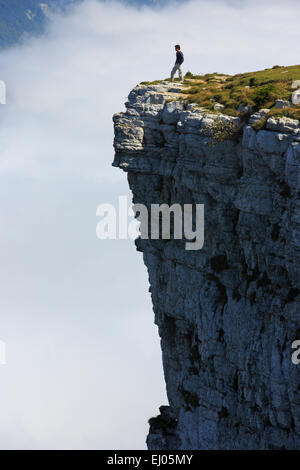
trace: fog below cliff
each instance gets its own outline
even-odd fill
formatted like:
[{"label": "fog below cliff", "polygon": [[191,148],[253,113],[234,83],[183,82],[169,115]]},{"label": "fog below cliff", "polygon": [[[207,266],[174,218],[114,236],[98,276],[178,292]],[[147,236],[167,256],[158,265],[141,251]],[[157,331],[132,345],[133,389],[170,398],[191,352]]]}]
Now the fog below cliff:
[{"label": "fog below cliff", "polygon": [[167,77],[173,62],[173,44],[181,41],[186,58],[185,68],[197,73],[219,71],[231,73],[299,62],[294,45],[299,38],[299,12],[296,2],[251,1],[241,3],[192,1],[175,7],[171,5],[162,10],[136,9],[113,2],[86,1],[67,16],[57,16],[50,25],[46,35],[0,54],[1,79],[7,83],[7,105],[0,108],[0,191],[1,203],[0,338],[7,344],[7,365],[0,367],[1,384],[0,397],[0,448],[143,448],[147,430],[147,420],[165,400],[158,336],[153,321],[146,271],[132,241],[101,241],[96,238],[96,208],[100,203],[117,201],[118,196],[128,194],[126,176],[111,166],[113,155],[112,114],[122,109],[127,93],[140,81]]}]

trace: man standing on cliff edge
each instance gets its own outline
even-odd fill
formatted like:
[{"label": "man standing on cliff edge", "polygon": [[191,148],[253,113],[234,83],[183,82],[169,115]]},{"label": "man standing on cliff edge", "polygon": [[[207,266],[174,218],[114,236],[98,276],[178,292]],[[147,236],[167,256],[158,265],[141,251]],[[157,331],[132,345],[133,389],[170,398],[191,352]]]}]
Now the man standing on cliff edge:
[{"label": "man standing on cliff edge", "polygon": [[178,70],[180,82],[181,81],[183,80],[182,71],[182,65],[184,61],[184,57],[180,47],[180,45],[175,45],[176,57],[176,61],[174,66],[171,72],[171,80],[173,83],[174,77],[174,76]]}]

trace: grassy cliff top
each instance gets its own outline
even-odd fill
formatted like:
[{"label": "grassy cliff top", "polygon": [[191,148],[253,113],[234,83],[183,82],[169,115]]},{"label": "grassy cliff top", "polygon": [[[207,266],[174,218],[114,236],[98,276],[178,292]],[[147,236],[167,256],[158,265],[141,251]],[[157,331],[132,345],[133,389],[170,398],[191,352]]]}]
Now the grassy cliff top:
[{"label": "grassy cliff top", "polygon": [[[253,109],[253,111],[263,108],[270,108],[272,112],[267,116],[275,115],[279,117],[284,116],[290,117],[296,119],[300,119],[300,105],[287,107],[283,109],[277,109],[275,106],[277,99],[290,101],[292,93],[292,83],[296,80],[300,80],[300,65],[286,67],[280,66],[274,66],[273,68],[255,72],[239,74],[232,76],[223,74],[215,73],[203,75],[193,75],[190,71],[184,76],[184,86],[182,92],[189,103],[194,103],[208,110],[213,111],[216,103],[222,104],[225,108],[220,112],[233,116],[238,116],[241,114],[238,110],[240,105],[247,106]],[[160,81],[152,82],[153,83],[160,83]],[[150,82],[142,82],[146,84]]]}]

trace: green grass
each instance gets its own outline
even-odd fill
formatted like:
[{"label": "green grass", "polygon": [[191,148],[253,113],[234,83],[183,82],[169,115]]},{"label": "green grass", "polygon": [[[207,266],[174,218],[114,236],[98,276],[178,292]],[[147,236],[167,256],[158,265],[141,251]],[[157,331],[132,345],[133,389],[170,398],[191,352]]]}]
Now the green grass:
[{"label": "green grass", "polygon": [[167,81],[168,79],[164,80],[160,80],[150,81],[144,81],[139,84],[142,85],[147,85],[145,86],[153,85],[157,85],[161,83],[163,82],[161,81]]},{"label": "green grass", "polygon": [[[171,80],[170,78],[166,78],[161,80],[148,81],[144,81],[139,84],[142,85],[147,85],[145,86],[153,85],[157,85],[162,83],[163,82],[170,82],[170,84],[172,84]],[[174,82],[172,83],[178,82],[179,82],[179,78],[174,78]]]},{"label": "green grass", "polygon": [[234,116],[238,116],[239,112],[237,110],[240,105],[246,105],[251,107],[255,110],[265,107],[272,109],[270,115],[274,113],[278,115],[287,115],[294,118],[300,118],[300,106],[295,106],[281,110],[276,110],[275,105],[275,99],[290,100],[292,92],[291,85],[293,80],[300,79],[300,65],[285,67],[276,66],[275,68],[232,76],[217,74],[208,74],[198,78],[189,74],[184,80],[185,88],[183,92],[186,96],[186,100],[191,103],[196,103],[200,106],[212,111],[216,102],[225,105],[223,113]]},{"label": "green grass", "polygon": [[[300,120],[300,105],[282,109],[275,109],[275,103],[276,99],[290,100],[292,92],[291,85],[294,80],[300,80],[300,65],[284,67],[275,65],[273,68],[249,73],[239,74],[233,76],[217,73],[212,73],[200,76],[187,72],[184,78],[184,87],[182,92],[185,96],[184,99],[189,103],[193,103],[217,114],[219,112],[214,110],[214,105],[219,102],[225,106],[221,113],[233,116],[240,116],[238,109],[240,105],[245,105],[251,107],[254,111],[263,108],[270,108],[271,112],[267,116],[285,116]],[[159,84],[163,80],[158,80],[153,82],[141,82],[144,84]],[[267,119],[263,119],[258,125],[263,127]]]}]

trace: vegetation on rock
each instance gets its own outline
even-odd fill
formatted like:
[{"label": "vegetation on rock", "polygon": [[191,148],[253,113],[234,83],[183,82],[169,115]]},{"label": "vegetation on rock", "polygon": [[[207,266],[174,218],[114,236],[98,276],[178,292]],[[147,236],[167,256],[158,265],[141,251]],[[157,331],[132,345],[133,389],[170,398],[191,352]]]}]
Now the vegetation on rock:
[{"label": "vegetation on rock", "polygon": [[[300,105],[293,105],[280,109],[276,108],[276,100],[281,100],[290,101],[292,93],[292,83],[296,80],[300,80],[300,65],[296,65],[286,67],[277,65],[272,68],[254,72],[249,72],[232,76],[224,74],[214,73],[203,75],[193,75],[190,71],[185,74],[182,93],[187,102],[203,108],[208,111],[212,111],[216,114],[225,114],[231,116],[240,116],[250,111],[254,112],[262,108],[269,108],[270,112],[268,118],[272,116],[280,117],[284,116],[296,119],[300,119]],[[157,80],[153,82],[141,82],[146,85],[159,84],[163,80]],[[224,106],[223,110],[218,111],[215,107],[217,103]],[[263,127],[267,119],[267,117],[260,122],[259,127]]]}]

